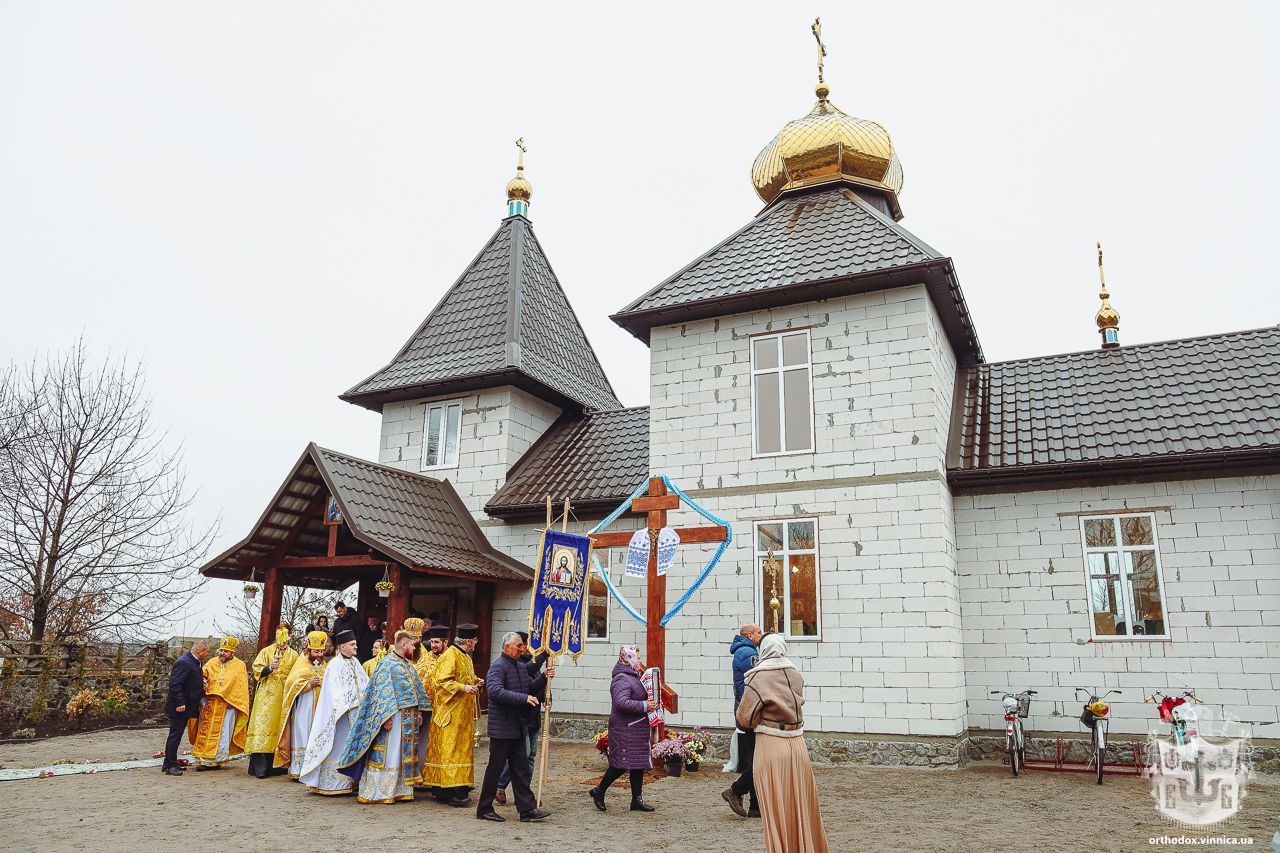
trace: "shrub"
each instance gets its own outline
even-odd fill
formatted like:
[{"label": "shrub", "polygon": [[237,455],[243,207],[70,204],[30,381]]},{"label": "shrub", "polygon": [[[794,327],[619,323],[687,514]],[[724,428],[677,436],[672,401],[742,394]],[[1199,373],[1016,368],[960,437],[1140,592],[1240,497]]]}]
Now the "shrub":
[{"label": "shrub", "polygon": [[84,689],[75,694],[66,706],[66,713],[69,719],[79,722],[82,722],[100,713],[102,709],[102,702],[96,691],[89,689]]},{"label": "shrub", "polygon": [[36,736],[36,732],[34,728],[22,728],[14,730],[12,736],[17,739],[34,739]]},{"label": "shrub", "polygon": [[117,717],[129,713],[129,698],[124,689],[118,686],[113,686],[103,696],[100,708],[102,714],[107,717]]}]

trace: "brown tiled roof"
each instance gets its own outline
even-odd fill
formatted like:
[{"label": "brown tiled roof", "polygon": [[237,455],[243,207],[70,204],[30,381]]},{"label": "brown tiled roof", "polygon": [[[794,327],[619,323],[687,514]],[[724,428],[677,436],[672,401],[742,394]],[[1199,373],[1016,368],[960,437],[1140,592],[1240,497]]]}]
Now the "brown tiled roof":
[{"label": "brown tiled roof", "polygon": [[1255,330],[975,366],[959,372],[948,478],[957,488],[1001,487],[1029,481],[1185,472],[1228,466],[1280,464],[1280,326]]},{"label": "brown tiled roof", "polygon": [[652,327],[766,307],[771,307],[914,284],[926,284],[962,365],[981,362],[981,349],[950,259],[944,257],[860,196],[851,185],[825,185],[821,188],[786,192],[742,229],[612,316],[613,320],[646,343]]},{"label": "brown tiled roof", "polygon": [[[253,570],[265,568],[274,556],[324,556],[327,548],[327,532],[319,517],[328,494],[335,496],[346,523],[339,528],[347,554],[372,549],[401,564],[415,569],[501,581],[526,582],[532,579],[532,570],[492,547],[448,481],[394,469],[310,444],[248,537],[200,569],[208,576],[247,580]],[[312,580],[326,580],[322,571]]]},{"label": "brown tiled roof", "polygon": [[567,408],[609,409],[620,405],[530,225],[523,216],[507,217],[489,241],[389,364],[341,395],[341,399],[378,411],[387,402],[512,384]]},{"label": "brown tiled roof", "polygon": [[558,504],[568,497],[576,514],[613,510],[649,473],[649,408],[638,407],[563,417],[527,452],[509,474],[506,482],[484,509],[492,516],[506,518],[542,515],[548,494]]}]

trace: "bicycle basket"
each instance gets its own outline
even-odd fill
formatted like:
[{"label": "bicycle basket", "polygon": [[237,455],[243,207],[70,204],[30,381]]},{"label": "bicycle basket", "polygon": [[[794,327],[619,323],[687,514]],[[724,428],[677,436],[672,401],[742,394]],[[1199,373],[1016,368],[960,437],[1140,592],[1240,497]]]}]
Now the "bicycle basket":
[{"label": "bicycle basket", "polygon": [[1091,729],[1095,729],[1097,716],[1086,706],[1079,719],[1081,723]]},{"label": "bicycle basket", "polygon": [[1025,719],[1029,716],[1029,710],[1031,699],[1030,695],[1021,695],[1016,698],[1018,699],[1017,712],[1018,717]]}]

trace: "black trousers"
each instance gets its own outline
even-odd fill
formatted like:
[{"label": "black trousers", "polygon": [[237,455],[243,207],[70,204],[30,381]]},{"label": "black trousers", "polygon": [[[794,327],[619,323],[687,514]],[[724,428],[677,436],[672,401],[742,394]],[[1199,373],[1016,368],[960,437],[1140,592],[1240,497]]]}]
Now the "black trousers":
[{"label": "black trousers", "polygon": [[609,765],[599,784],[599,789],[602,795],[619,778],[625,773],[629,773],[629,779],[633,802],[642,799],[642,793],[644,770],[636,769],[627,770]]},{"label": "black trousers", "polygon": [[187,729],[187,719],[184,715],[177,717],[170,717],[170,728],[167,739],[163,764],[163,769],[178,767],[178,750],[181,740]]},{"label": "black trousers", "polygon": [[758,808],[759,806],[754,786],[753,769],[754,748],[756,735],[755,731],[747,731],[737,735],[738,741],[738,766],[742,771],[740,776],[731,786],[732,791],[739,796],[749,796],[754,807]]},{"label": "black trousers", "polygon": [[489,758],[484,777],[477,807],[477,814],[492,810],[500,775],[509,765],[513,793],[517,810],[523,815],[536,809],[536,801],[531,788],[531,772],[525,737],[513,738],[489,738]]}]

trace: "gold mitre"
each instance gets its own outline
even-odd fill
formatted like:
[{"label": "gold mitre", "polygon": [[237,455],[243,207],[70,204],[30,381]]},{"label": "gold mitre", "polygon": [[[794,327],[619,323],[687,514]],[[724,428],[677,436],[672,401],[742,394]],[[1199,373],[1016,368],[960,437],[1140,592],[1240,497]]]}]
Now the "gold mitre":
[{"label": "gold mitre", "polygon": [[307,634],[307,646],[309,650],[317,650],[321,651],[325,650],[328,640],[328,635],[323,631],[313,631]]},{"label": "gold mitre", "polygon": [[425,626],[424,620],[420,618],[409,618],[404,621],[402,629],[412,635],[414,639],[421,640]]},{"label": "gold mitre", "polygon": [[234,653],[236,652],[238,645],[238,638],[231,636],[223,636],[217,651],[228,651]]}]

